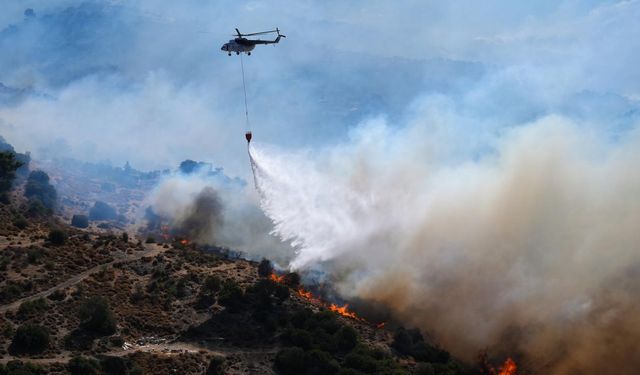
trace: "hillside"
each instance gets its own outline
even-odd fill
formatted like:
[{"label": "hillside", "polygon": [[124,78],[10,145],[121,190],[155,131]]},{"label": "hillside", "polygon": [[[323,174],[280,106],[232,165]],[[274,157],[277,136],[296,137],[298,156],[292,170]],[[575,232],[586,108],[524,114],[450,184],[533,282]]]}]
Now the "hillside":
[{"label": "hillside", "polygon": [[245,374],[326,374],[339,373],[448,374],[468,372],[466,368],[450,358],[446,352],[426,344],[419,332],[402,330],[394,333],[382,324],[368,322],[343,307],[320,301],[301,286],[297,274],[277,275],[267,265],[245,260],[226,249],[198,245],[185,240],[170,239],[161,244],[109,226],[80,229],[67,225],[68,216],[28,216],[29,204],[22,195],[25,188],[20,184],[12,190],[9,203],[0,206],[0,289],[0,363],[4,365],[0,373],[15,374],[99,374],[202,374],[206,373]]}]

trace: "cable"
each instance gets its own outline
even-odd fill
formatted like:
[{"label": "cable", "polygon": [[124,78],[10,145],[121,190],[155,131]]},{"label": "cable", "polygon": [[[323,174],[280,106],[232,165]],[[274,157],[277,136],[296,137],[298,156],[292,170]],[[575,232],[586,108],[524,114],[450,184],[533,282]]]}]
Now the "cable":
[{"label": "cable", "polygon": [[246,118],[246,130],[250,132],[250,125],[248,112],[247,97],[246,91],[245,76],[243,62],[242,53],[240,53],[241,66],[244,95],[245,112]]}]

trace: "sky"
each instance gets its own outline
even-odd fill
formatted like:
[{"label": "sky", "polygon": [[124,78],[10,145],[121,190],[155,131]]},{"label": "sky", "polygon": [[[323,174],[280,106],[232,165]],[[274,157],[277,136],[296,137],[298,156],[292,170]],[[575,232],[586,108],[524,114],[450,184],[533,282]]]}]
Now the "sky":
[{"label": "sky", "polygon": [[296,149],[317,149],[348,139],[349,132],[363,122],[384,116],[393,126],[402,127],[423,107],[435,103],[461,119],[451,138],[468,139],[469,153],[485,153],[488,140],[502,130],[555,113],[594,122],[602,120],[620,132],[638,118],[640,72],[633,66],[640,49],[638,18],[640,7],[636,1],[612,2],[542,1],[528,4],[499,1],[477,2],[403,1],[395,4],[383,1],[271,2],[221,1],[68,1],[7,0],[0,11],[0,84],[0,132],[18,147],[42,158],[67,156],[122,165],[127,160],[140,169],[165,168],[187,158],[211,161],[234,176],[249,176],[243,138],[245,125],[239,56],[228,56],[218,49],[231,35],[235,26],[246,33],[279,27],[288,38],[275,47],[259,46],[250,57],[244,57],[251,128],[256,141]]}]

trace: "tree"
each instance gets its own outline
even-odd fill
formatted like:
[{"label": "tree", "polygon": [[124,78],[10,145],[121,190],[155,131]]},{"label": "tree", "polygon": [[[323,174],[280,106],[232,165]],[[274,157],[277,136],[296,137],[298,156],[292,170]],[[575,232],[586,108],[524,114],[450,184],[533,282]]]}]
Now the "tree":
[{"label": "tree", "polygon": [[106,203],[98,200],[90,210],[89,215],[90,220],[115,220],[118,216],[116,210],[111,206]]},{"label": "tree", "polygon": [[121,240],[124,242],[128,242],[129,240],[129,236],[127,232],[123,232],[121,236]]},{"label": "tree", "polygon": [[285,348],[277,353],[274,363],[274,367],[277,373],[285,375],[296,375],[305,373],[305,368],[304,353],[303,349],[296,347],[291,348]]},{"label": "tree", "polygon": [[224,374],[225,367],[225,361],[223,357],[215,356],[210,360],[210,362],[208,368],[207,367],[206,375],[220,375]]},{"label": "tree", "polygon": [[82,356],[78,356],[71,358],[67,365],[71,374],[72,375],[99,375],[101,372],[100,364],[95,359]]},{"label": "tree", "polygon": [[10,190],[12,185],[13,180],[15,179],[16,173],[15,173],[18,168],[24,164],[17,160],[14,152],[8,151],[4,151],[0,153],[0,193],[4,193]]},{"label": "tree", "polygon": [[110,335],[116,332],[116,319],[107,302],[103,297],[91,297],[83,303],[79,310],[79,316],[82,322],[81,327],[93,333],[101,335]]},{"label": "tree", "polygon": [[64,245],[66,241],[67,237],[67,235],[63,230],[59,229],[52,229],[49,233],[48,238],[49,242],[54,245],[59,246]]},{"label": "tree", "polygon": [[48,330],[46,328],[39,325],[31,324],[26,324],[19,327],[16,332],[11,345],[10,351],[17,354],[35,354],[43,352],[49,345],[50,339]]},{"label": "tree", "polygon": [[24,195],[31,200],[38,199],[48,210],[52,210],[55,208],[57,197],[57,193],[54,187],[49,182],[49,178],[48,174],[41,170],[37,170],[30,173],[25,186],[25,191]]},{"label": "tree", "polygon": [[82,215],[76,214],[78,215],[73,215],[71,222],[71,225],[78,228],[87,228],[89,225],[89,220],[87,216],[86,215]]},{"label": "tree", "polygon": [[273,267],[270,261],[266,259],[262,259],[258,266],[258,275],[261,277],[269,277],[273,272]]}]

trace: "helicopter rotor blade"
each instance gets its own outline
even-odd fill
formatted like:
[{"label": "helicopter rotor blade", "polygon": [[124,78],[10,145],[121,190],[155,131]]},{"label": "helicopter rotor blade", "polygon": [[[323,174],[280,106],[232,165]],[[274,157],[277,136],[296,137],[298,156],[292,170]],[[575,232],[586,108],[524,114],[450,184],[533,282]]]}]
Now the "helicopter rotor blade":
[{"label": "helicopter rotor blade", "polygon": [[264,34],[274,33],[278,31],[275,30],[270,30],[272,31],[255,32],[257,33],[242,34],[245,36],[263,35]]}]

